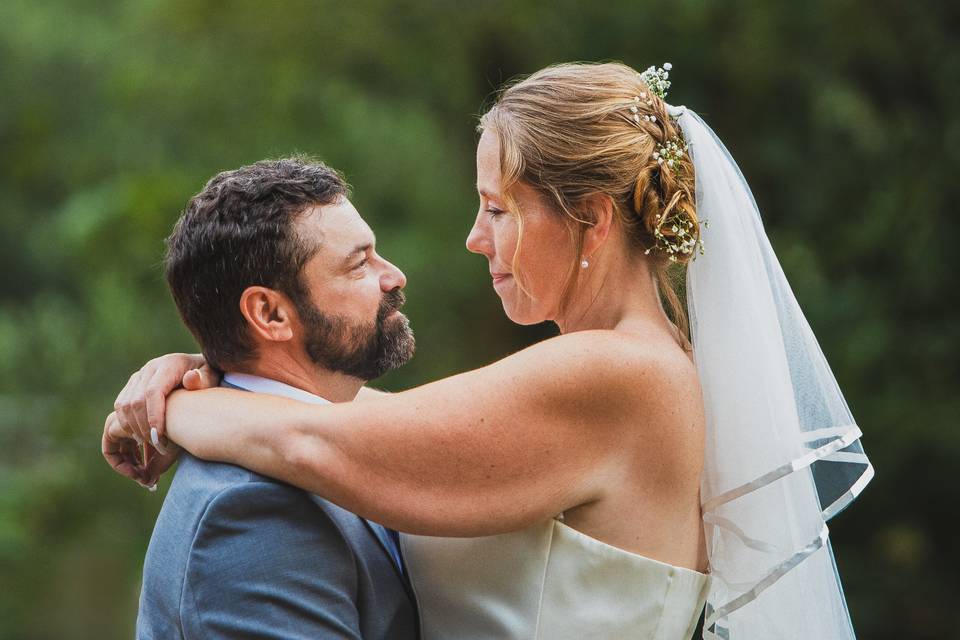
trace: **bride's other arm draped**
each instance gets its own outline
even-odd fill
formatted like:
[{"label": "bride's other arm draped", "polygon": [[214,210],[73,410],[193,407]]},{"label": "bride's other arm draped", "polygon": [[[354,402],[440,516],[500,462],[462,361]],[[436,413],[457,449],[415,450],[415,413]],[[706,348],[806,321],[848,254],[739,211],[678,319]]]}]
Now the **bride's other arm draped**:
[{"label": "bride's other arm draped", "polygon": [[449,536],[477,536],[516,530],[569,509],[610,497],[613,488],[642,487],[649,501],[668,502],[696,493],[701,463],[702,419],[692,366],[685,358],[665,358],[649,351],[638,339],[599,330],[562,336],[540,343],[492,365],[365,403],[343,403],[322,407],[224,389],[175,393],[169,400],[167,422],[171,438],[199,457],[238,464],[320,494],[354,512],[405,532]]}]

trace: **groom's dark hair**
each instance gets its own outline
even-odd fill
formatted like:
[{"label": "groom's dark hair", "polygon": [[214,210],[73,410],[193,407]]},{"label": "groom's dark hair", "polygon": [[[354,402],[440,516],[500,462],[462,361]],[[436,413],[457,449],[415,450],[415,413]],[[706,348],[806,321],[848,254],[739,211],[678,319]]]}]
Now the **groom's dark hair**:
[{"label": "groom's dark hair", "polygon": [[298,305],[307,298],[301,275],[302,266],[317,252],[318,243],[300,238],[294,223],[310,207],[336,203],[349,195],[349,188],[339,173],[320,162],[302,156],[275,160],[267,160],[216,175],[187,204],[167,241],[165,272],[168,284],[183,321],[198,341],[208,363],[219,369],[247,363],[256,353],[238,304],[242,293],[249,286],[263,286],[285,293]]}]

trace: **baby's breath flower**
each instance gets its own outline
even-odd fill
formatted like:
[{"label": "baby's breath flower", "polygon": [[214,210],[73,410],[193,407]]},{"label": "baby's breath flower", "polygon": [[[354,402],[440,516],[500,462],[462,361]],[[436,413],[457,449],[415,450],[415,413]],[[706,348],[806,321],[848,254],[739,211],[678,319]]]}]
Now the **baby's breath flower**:
[{"label": "baby's breath flower", "polygon": [[[657,248],[667,254],[668,259],[672,262],[677,262],[679,256],[688,256],[692,259],[704,253],[698,230],[695,225],[682,210],[676,210],[671,212],[670,216],[664,221],[661,216],[657,218],[657,223],[653,230],[655,245],[645,250],[644,254],[648,256],[653,249]],[[662,231],[668,222],[671,235],[669,239]]]},{"label": "baby's breath flower", "polygon": [[683,156],[687,151],[689,146],[676,135],[662,144],[657,145],[653,154],[653,158],[660,164],[665,163],[678,174],[681,168],[680,164]]},{"label": "baby's breath flower", "polygon": [[671,85],[669,79],[669,71],[673,66],[668,62],[660,68],[656,68],[652,65],[645,71],[640,74],[641,79],[648,85],[652,92],[662,99],[666,97],[668,91]]}]

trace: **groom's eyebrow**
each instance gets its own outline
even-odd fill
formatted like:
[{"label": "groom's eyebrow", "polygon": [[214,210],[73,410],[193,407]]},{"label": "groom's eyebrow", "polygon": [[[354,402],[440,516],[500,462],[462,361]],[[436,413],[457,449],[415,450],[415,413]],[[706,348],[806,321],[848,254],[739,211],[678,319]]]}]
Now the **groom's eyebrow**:
[{"label": "groom's eyebrow", "polygon": [[349,262],[358,254],[364,254],[375,245],[371,242],[364,242],[366,243],[359,244],[348,254],[344,260],[344,262]]}]

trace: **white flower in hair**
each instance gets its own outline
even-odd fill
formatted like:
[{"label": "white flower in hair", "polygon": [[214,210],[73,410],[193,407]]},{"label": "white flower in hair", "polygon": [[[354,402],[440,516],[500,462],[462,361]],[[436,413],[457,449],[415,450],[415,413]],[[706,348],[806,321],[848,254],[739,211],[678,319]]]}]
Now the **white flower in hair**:
[{"label": "white flower in hair", "polygon": [[656,68],[652,65],[645,71],[639,74],[644,83],[650,87],[651,91],[662,99],[666,97],[668,91],[671,85],[668,72],[672,67],[671,63],[667,62],[660,68]]},{"label": "white flower in hair", "polygon": [[681,160],[688,150],[689,146],[677,136],[674,136],[662,144],[658,144],[654,150],[653,157],[660,163],[666,162],[670,168],[679,173],[681,168],[680,164]]},{"label": "white flower in hair", "polygon": [[[671,262],[677,262],[678,256],[688,256],[692,260],[705,253],[701,236],[701,227],[706,227],[706,221],[698,223],[691,219],[686,212],[674,208],[666,219],[662,214],[656,216],[653,231],[654,245],[645,250],[644,254],[649,255],[655,248],[665,254]],[[668,224],[670,235],[664,234],[664,229]]]}]

